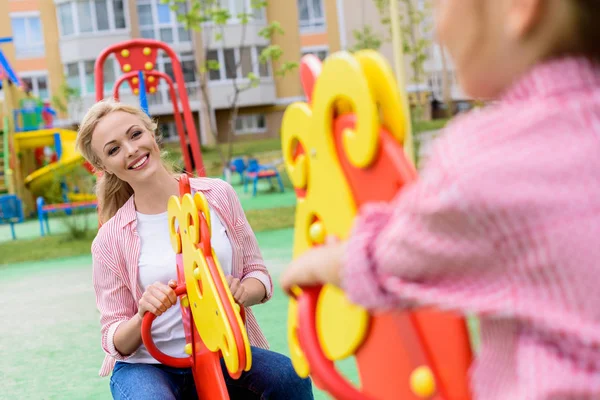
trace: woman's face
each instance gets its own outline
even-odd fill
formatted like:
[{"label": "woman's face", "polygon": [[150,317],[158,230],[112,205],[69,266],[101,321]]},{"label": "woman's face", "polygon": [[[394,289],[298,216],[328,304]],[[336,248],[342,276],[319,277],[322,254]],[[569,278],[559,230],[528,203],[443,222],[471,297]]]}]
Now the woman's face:
[{"label": "woman's face", "polygon": [[146,129],[142,121],[135,115],[120,111],[115,111],[102,118],[94,130],[91,143],[93,151],[99,158],[104,170],[108,173],[114,174],[120,179],[128,183],[133,187],[151,177],[162,165],[160,158],[160,150],[154,136],[154,133]]}]

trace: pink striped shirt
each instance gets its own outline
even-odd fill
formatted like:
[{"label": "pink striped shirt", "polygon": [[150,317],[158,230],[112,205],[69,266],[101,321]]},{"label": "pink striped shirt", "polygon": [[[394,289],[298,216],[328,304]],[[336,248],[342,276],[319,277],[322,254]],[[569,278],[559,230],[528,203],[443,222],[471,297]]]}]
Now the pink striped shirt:
[{"label": "pink striped shirt", "polygon": [[[143,293],[138,277],[139,270],[138,263],[140,252],[140,239],[136,230],[137,221],[133,195],[123,207],[119,209],[115,216],[105,223],[100,229],[92,245],[93,267],[93,280],[97,306],[101,314],[101,343],[106,355],[99,376],[106,376],[110,374],[116,360],[123,360],[127,358],[119,354],[113,342],[114,335],[119,325],[133,317],[138,312],[138,303]],[[230,185],[219,179],[199,178],[190,180],[193,191],[201,191],[206,197],[209,204],[224,223],[231,241],[232,251],[232,275],[242,280],[252,277],[261,281],[267,289],[266,302],[272,295],[272,282],[261,255],[256,238],[247,220],[236,193]],[[268,344],[250,308],[246,308],[246,326],[251,345],[268,349]]]},{"label": "pink striped shirt", "polygon": [[400,193],[391,204],[370,205],[362,209],[353,229],[343,272],[343,284],[353,301],[371,308],[404,307],[415,305],[432,305],[465,313],[475,313],[481,320],[481,350],[472,368],[472,389],[476,399],[600,399],[600,175],[600,67],[585,59],[570,58],[556,60],[537,66],[510,89],[495,106],[460,117],[448,127],[437,143],[417,182]]}]

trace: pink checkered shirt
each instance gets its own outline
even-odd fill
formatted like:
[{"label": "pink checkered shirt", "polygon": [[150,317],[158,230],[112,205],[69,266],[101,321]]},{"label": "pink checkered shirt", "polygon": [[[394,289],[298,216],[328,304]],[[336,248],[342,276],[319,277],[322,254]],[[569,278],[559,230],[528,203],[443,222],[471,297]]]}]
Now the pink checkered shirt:
[{"label": "pink checkered shirt", "polygon": [[471,384],[475,398],[501,400],[600,399],[600,67],[584,59],[571,58],[552,61],[535,68],[512,87],[495,106],[457,118],[437,141],[417,183],[405,189],[389,204],[374,204],[362,208],[350,239],[343,274],[343,284],[353,301],[371,308],[404,307],[410,304],[431,305],[477,315],[481,321],[481,350],[472,368]]},{"label": "pink checkered shirt", "polygon": [[[93,282],[96,295],[96,303],[101,315],[101,339],[102,347],[106,355],[100,371],[102,377],[111,373],[116,360],[126,360],[116,349],[113,341],[115,333],[119,325],[133,317],[138,312],[138,303],[142,296],[143,291],[138,278],[140,249],[141,243],[136,229],[137,221],[133,195],[126,204],[118,210],[115,216],[105,223],[99,231],[92,245],[93,267]],[[272,282],[261,255],[256,238],[247,220],[236,193],[230,185],[218,179],[200,178],[190,180],[192,191],[202,191],[211,207],[225,224],[232,247],[232,275],[242,280],[252,277],[261,281],[267,289],[267,301],[272,295]],[[250,342],[254,346],[268,348],[268,344],[250,308],[246,308],[246,326]]]}]

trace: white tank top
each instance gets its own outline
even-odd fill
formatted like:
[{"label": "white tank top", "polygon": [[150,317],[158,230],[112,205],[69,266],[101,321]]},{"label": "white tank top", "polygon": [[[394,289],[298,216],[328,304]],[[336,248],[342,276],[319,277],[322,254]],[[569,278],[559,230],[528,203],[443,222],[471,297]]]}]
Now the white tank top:
[{"label": "white tank top", "polygon": [[[167,284],[169,280],[177,280],[176,256],[171,246],[169,232],[167,212],[153,215],[142,214],[137,212],[137,231],[141,241],[141,249],[138,263],[139,267],[139,280],[143,290],[157,281]],[[187,357],[184,351],[186,341],[182,321],[179,302],[153,321],[152,334],[155,343],[162,352],[173,357]],[[225,226],[211,207],[211,243],[225,276],[231,275],[232,265],[232,248]],[[159,363],[148,352],[143,343],[136,353],[125,361],[131,363]]]}]

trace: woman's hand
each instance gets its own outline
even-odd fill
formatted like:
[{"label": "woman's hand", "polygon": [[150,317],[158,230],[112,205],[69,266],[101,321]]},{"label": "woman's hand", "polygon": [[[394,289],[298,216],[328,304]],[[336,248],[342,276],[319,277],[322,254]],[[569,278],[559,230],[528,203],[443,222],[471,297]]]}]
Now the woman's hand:
[{"label": "woman's hand", "polygon": [[280,284],[286,293],[290,293],[292,286],[312,286],[320,284],[332,284],[338,286],[341,284],[341,275],[342,261],[345,250],[345,243],[330,240],[328,244],[310,249],[299,257],[292,261],[289,267],[285,270],[280,279]]},{"label": "woman's hand", "polygon": [[244,307],[248,307],[260,303],[266,296],[266,290],[262,282],[254,278],[248,278],[243,281],[230,275],[227,275],[226,279],[233,297],[237,303]]},{"label": "woman's hand", "polygon": [[150,312],[158,317],[169,308],[177,303],[177,297],[174,290],[177,284],[174,280],[170,280],[168,285],[160,282],[156,282],[148,287],[147,288],[139,302],[138,311],[139,316],[143,318],[143,317],[146,312]]}]

